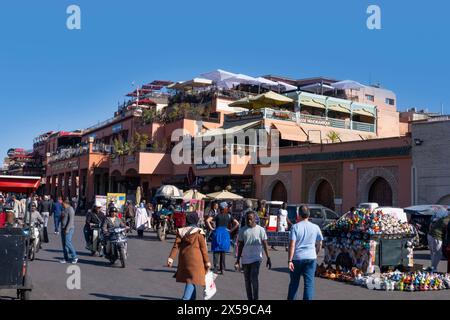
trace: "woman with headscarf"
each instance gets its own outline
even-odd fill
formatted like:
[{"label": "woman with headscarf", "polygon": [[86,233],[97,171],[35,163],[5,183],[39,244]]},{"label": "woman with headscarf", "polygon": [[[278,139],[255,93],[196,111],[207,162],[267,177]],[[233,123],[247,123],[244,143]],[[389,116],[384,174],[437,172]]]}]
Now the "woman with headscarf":
[{"label": "woman with headscarf", "polygon": [[[218,272],[223,275],[225,270],[225,261],[226,253],[229,252],[231,243],[230,234],[239,228],[239,222],[231,216],[228,210],[228,205],[225,201],[220,204],[220,210],[219,214],[215,217],[208,217],[206,224],[213,232],[212,236],[211,251],[213,251],[213,256],[214,272]],[[210,224],[213,220],[215,223],[215,228]],[[220,267],[218,267],[219,259],[220,261]],[[231,224],[231,230],[228,228]]]},{"label": "woman with headscarf", "polygon": [[137,209],[135,215],[135,227],[137,231],[139,239],[140,237],[141,239],[144,235],[144,231],[148,223],[148,219],[147,208],[146,210],[145,205],[142,201]]},{"label": "woman with headscarf", "polygon": [[177,282],[186,283],[183,298],[183,300],[196,300],[196,285],[205,286],[205,276],[207,271],[211,265],[209,261],[208,252],[205,235],[204,231],[197,226],[199,219],[198,215],[195,213],[189,213],[186,218],[187,226],[177,230],[176,240],[173,247],[167,262],[168,267],[172,267],[175,258],[178,252],[178,266],[175,277]]}]

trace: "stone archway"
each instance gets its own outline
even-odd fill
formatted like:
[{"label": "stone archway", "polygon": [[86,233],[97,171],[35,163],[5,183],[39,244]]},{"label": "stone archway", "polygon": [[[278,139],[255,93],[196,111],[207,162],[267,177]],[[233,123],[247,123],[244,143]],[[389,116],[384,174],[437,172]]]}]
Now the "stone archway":
[{"label": "stone archway", "polygon": [[392,197],[392,189],[387,181],[383,177],[379,177],[374,180],[369,190],[368,199],[369,202],[378,203],[380,207],[389,206],[393,206]]},{"label": "stone archway", "polygon": [[280,201],[287,202],[287,192],[286,188],[282,182],[280,181],[277,181],[272,189],[270,200],[273,201]]},{"label": "stone archway", "polygon": [[[369,202],[369,194],[374,184],[378,182],[380,185],[384,179],[389,186],[392,192],[392,206],[397,208],[398,204],[398,168],[394,167],[376,167],[374,168],[366,168],[358,170],[358,187],[357,191],[358,195],[358,202]],[[379,180],[381,177],[383,180]]]},{"label": "stone archway", "polygon": [[263,184],[262,188],[263,192],[262,194],[263,198],[267,200],[272,198],[272,193],[274,188],[278,182],[282,183],[286,190],[286,202],[290,203],[291,199],[291,195],[289,191],[293,188],[290,187],[292,186],[291,179],[292,179],[291,172],[281,172],[276,175],[272,176],[264,176]]},{"label": "stone archway", "polygon": [[335,208],[334,197],[335,199],[335,192],[333,186],[328,179],[323,177],[319,177],[321,178],[316,179],[313,183],[309,189],[308,196],[308,203],[313,204],[320,204],[330,209],[334,210]]}]

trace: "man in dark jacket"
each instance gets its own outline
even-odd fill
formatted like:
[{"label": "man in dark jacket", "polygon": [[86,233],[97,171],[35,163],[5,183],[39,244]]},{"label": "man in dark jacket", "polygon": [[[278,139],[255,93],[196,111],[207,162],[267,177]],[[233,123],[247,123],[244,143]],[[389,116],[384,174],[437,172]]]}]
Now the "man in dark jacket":
[{"label": "man in dark jacket", "polygon": [[83,229],[86,242],[86,247],[89,251],[92,244],[92,229],[93,225],[98,225],[98,227],[102,227],[101,226],[105,217],[104,213],[101,210],[101,206],[97,205],[94,205],[93,209],[88,211],[85,222],[84,231]]},{"label": "man in dark jacket", "polygon": [[44,200],[39,203],[38,210],[43,218],[44,222],[44,231],[43,229],[44,237],[44,242],[48,243],[48,230],[47,230],[49,218],[52,213],[53,206],[53,202],[50,200],[48,196],[44,196]]}]

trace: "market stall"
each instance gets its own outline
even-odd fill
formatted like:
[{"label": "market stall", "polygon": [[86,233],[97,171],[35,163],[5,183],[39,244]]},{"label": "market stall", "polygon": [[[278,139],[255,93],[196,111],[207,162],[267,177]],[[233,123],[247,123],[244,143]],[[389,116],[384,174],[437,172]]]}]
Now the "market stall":
[{"label": "market stall", "polygon": [[[417,230],[409,224],[381,211],[371,212],[361,209],[352,214],[347,214],[325,228],[324,233],[324,243],[325,253],[324,262],[316,269],[316,276],[327,279],[349,283],[362,286],[371,289],[391,291],[425,291],[450,289],[450,274],[423,272],[419,265],[414,265],[413,256],[413,249],[418,240]],[[388,272],[380,273],[379,270]]]},{"label": "market stall", "polygon": [[414,228],[406,222],[401,221],[395,217],[389,214],[385,214],[381,211],[371,212],[361,209],[352,214],[347,214],[342,217],[325,228],[324,233],[324,240],[325,256],[324,263],[328,265],[335,265],[347,270],[355,267],[359,269],[364,273],[375,273],[375,267],[379,267],[381,270],[389,268],[399,268],[403,270],[407,270],[414,267],[413,255],[414,239],[416,236],[416,232]]}]

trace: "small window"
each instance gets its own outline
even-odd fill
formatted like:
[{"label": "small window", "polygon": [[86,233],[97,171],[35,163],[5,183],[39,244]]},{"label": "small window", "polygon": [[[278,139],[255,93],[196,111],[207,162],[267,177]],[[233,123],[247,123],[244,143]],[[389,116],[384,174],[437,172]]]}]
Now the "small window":
[{"label": "small window", "polygon": [[326,212],[327,219],[333,220],[337,220],[338,218],[337,214],[334,212],[330,210],[326,210],[325,212]]},{"label": "small window", "polygon": [[395,105],[395,100],[394,99],[386,98],[386,104],[391,105]]},{"label": "small window", "polygon": [[373,102],[374,100],[374,95],[370,95],[366,94],[366,96],[365,94],[366,100],[371,101]]},{"label": "small window", "polygon": [[321,219],[323,218],[322,214],[322,210],[320,209],[310,209],[310,217],[312,218]]}]

